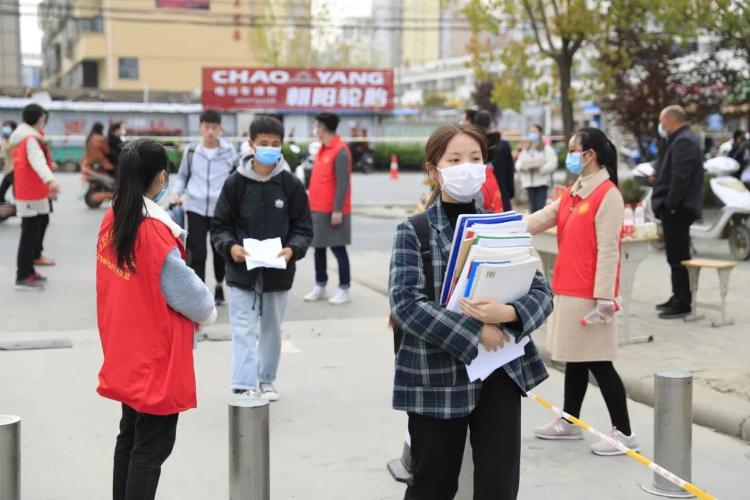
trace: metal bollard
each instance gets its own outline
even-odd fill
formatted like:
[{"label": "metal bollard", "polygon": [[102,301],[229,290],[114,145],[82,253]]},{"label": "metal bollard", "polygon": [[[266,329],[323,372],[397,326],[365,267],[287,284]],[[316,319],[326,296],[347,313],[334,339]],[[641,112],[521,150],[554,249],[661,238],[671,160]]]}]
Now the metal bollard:
[{"label": "metal bollard", "polygon": [[[691,478],[692,428],[692,374],[683,370],[663,370],[655,374],[654,381],[655,386],[654,403],[654,461],[676,475],[689,482]],[[673,498],[693,498],[691,494],[655,473],[653,482],[651,486],[641,485],[643,490],[658,496]]]},{"label": "metal bollard", "polygon": [[0,499],[7,500],[21,500],[20,454],[20,427],[21,421],[20,417],[7,415],[0,415]]},{"label": "metal bollard", "polygon": [[243,398],[229,404],[229,500],[270,500],[269,424],[269,402],[250,398]]}]

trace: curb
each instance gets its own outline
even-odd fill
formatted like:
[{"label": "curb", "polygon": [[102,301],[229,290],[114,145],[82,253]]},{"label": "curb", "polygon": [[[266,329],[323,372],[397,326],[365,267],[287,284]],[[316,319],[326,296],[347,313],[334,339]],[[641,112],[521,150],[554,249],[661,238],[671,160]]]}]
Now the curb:
[{"label": "curb", "polygon": [[[724,434],[750,442],[750,403],[735,397],[715,391],[694,383],[693,388],[693,412],[692,423],[713,429]],[[621,374],[628,398],[654,408],[654,386],[651,378],[642,378],[628,377]],[[377,281],[359,277],[351,279],[360,285],[388,297],[387,288]],[[564,373],[566,364],[553,361],[546,346],[537,345],[546,366]],[[595,379],[590,382],[596,384]]]},{"label": "curb", "polygon": [[[746,402],[738,398],[714,391],[694,382],[693,387],[692,423],[713,429],[724,434],[750,442],[750,402]],[[654,408],[654,387],[652,378],[641,378],[629,377],[620,373],[628,398]],[[537,345],[546,366],[564,373],[565,369],[565,363],[553,361],[546,346]],[[596,385],[596,381],[592,378],[591,383]]]}]

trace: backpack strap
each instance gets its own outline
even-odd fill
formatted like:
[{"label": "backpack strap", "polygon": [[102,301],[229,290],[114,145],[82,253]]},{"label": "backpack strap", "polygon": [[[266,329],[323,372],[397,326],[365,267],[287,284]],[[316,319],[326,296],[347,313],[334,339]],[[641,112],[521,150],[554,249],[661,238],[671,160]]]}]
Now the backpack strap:
[{"label": "backpack strap", "polygon": [[432,254],[430,240],[430,226],[426,211],[418,214],[408,217],[415,230],[419,244],[423,267],[423,271],[426,279],[424,292],[430,300],[434,301],[435,297],[434,276],[432,262]]},{"label": "backpack strap", "polygon": [[187,156],[187,171],[188,169],[187,178],[185,184],[186,190],[191,176],[193,156],[194,156],[196,149],[196,144],[189,144],[186,154]]},{"label": "backpack strap", "polygon": [[[425,279],[424,293],[430,301],[435,301],[435,292],[432,259],[432,254],[430,242],[430,224],[427,216],[424,212],[408,217],[414,228],[417,236]],[[394,340],[394,353],[398,352],[404,335],[402,330],[392,321]]]}]

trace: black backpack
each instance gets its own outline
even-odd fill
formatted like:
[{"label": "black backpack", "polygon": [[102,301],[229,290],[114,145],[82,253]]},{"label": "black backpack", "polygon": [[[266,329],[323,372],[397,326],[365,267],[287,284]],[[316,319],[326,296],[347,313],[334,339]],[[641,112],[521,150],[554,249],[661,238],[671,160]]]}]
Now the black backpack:
[{"label": "black backpack", "polygon": [[[418,239],[422,261],[424,274],[426,279],[424,292],[431,301],[435,301],[433,268],[432,263],[432,255],[430,243],[430,229],[427,214],[425,212],[408,217],[415,230]],[[398,353],[404,334],[392,318],[391,322],[394,336],[394,353]]]}]

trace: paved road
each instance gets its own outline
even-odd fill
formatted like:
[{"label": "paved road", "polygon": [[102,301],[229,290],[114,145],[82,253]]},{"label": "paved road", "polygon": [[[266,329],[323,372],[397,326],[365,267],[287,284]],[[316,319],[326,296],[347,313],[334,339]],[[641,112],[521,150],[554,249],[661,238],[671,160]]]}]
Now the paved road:
[{"label": "paved road", "polygon": [[[273,499],[352,500],[396,500],[403,496],[403,487],[392,481],[384,468],[386,461],[398,455],[405,427],[404,415],[390,409],[392,362],[390,333],[385,326],[385,317],[287,322],[279,383],[283,399],[271,407],[271,470]],[[36,500],[105,499],[109,488],[111,454],[118,416],[118,404],[98,397],[93,391],[101,355],[95,329],[68,332],[76,346],[69,350],[0,353],[0,411],[23,416],[23,470],[25,498]],[[227,413],[230,348],[229,342],[200,343],[196,356],[199,408],[181,415],[176,449],[164,468],[160,500],[227,498]],[[619,500],[649,498],[638,490],[638,484],[652,480],[648,470],[626,458],[600,458],[589,453],[586,442],[548,443],[531,438],[532,428],[548,420],[549,415],[532,401],[523,401],[522,488],[520,498],[533,500],[599,498]],[[694,481],[724,500],[747,499],[742,489],[750,466],[750,448],[740,441],[694,426]],[[652,409],[630,402],[633,426],[642,441],[644,454],[653,456],[651,431]],[[582,416],[600,429],[607,428],[606,410],[596,388],[591,387]],[[559,403],[562,395],[562,375],[552,371],[552,377],[537,390],[539,394]],[[377,295],[364,289],[356,289],[358,300],[376,302]]]},{"label": "paved road", "polygon": [[[12,291],[15,252],[19,229],[16,220],[0,226],[0,313],[0,340],[64,336],[73,340],[75,348],[63,350],[0,352],[0,412],[23,416],[23,466],[24,498],[35,500],[99,499],[108,497],[112,449],[118,415],[117,405],[94,394],[101,354],[95,324],[93,276],[95,236],[102,211],[88,211],[76,196],[79,190],[74,177],[65,177],[65,195],[59,204],[49,232],[47,253],[62,264],[47,271],[52,283],[43,294],[20,294]],[[405,425],[404,416],[390,409],[392,366],[391,336],[386,325],[388,306],[383,296],[355,283],[353,288],[354,302],[345,308],[303,303],[300,298],[313,283],[311,258],[303,260],[290,304],[279,383],[283,399],[272,407],[271,467],[273,499],[368,500],[401,499],[404,487],[393,482],[385,471],[385,462],[399,454]],[[202,342],[195,355],[200,407],[181,416],[176,449],[165,467],[159,498],[167,500],[187,498],[227,498],[227,412],[230,348],[229,342]],[[584,443],[544,443],[531,438],[532,428],[550,417],[532,401],[524,401],[522,499],[595,497],[617,499],[649,498],[637,489],[638,483],[651,481],[649,471],[626,459],[593,457]],[[750,447],[741,442],[694,425],[694,481],[723,499],[747,498],[741,484],[750,469]],[[355,218],[355,250],[388,251],[395,221]],[[640,436],[646,455],[652,455],[652,409],[631,402],[633,426]],[[604,404],[593,386],[584,407],[584,418],[602,430],[608,426]],[[538,393],[560,404],[563,378],[553,370],[550,380],[539,388]],[[228,334],[225,311],[222,322],[208,330],[213,334]],[[354,273],[367,271],[360,262]]]}]

